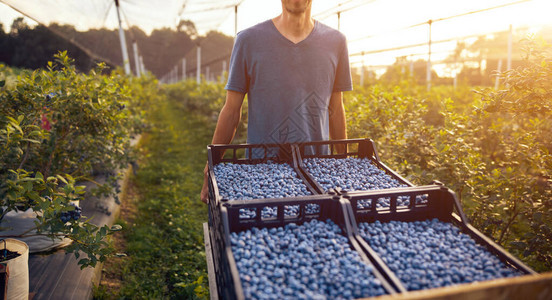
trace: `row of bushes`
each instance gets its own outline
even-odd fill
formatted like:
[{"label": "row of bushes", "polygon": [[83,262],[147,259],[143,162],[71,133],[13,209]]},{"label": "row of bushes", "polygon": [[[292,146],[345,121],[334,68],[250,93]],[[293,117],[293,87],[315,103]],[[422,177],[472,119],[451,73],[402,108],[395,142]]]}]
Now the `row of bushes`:
[{"label": "row of bushes", "polygon": [[[550,60],[550,46],[531,41],[526,44],[528,56],[523,67],[500,74],[503,85],[499,90],[466,86],[435,86],[428,91],[426,87],[417,84],[407,76],[392,84],[380,82],[366,87],[355,87],[354,92],[344,93],[349,138],[373,138],[385,162],[417,184],[426,184],[438,179],[457,192],[472,223],[486,234],[539,271],[552,270],[552,139],[552,113],[552,66]],[[190,81],[164,87],[169,100],[175,102],[185,111],[191,111],[210,116],[216,123],[216,117],[224,102],[223,84],[205,84],[200,86]],[[245,142],[246,119],[244,115],[235,142]]]},{"label": "row of bushes", "polygon": [[436,87],[429,91],[405,81],[393,86],[374,85],[348,94],[346,100],[349,134],[353,137],[370,137],[376,141],[381,157],[391,166],[417,184],[426,184],[438,179],[457,192],[472,223],[486,234],[539,271],[552,270],[552,139],[552,65],[550,61],[550,47],[545,45],[529,44],[531,54],[525,67],[508,71],[500,74],[503,84],[499,90],[487,88],[472,89],[468,88]]},{"label": "row of bushes", "polygon": [[91,192],[98,195],[116,194],[117,170],[125,168],[133,158],[130,142],[143,129],[142,118],[147,105],[146,98],[158,88],[153,78],[132,79],[124,76],[117,70],[107,74],[105,65],[100,64],[87,75],[76,71],[72,60],[64,53],[59,53],[46,69],[21,72],[12,82],[1,81],[0,92],[0,198],[2,205],[0,220],[7,212],[31,209],[35,212],[39,221],[34,232],[23,233],[21,237],[31,234],[40,234],[52,237],[67,237],[74,241],[67,251],[79,256],[79,249],[88,255],[78,261],[83,266],[93,266],[98,260],[103,261],[111,250],[104,238],[117,228],[99,227],[92,224],[85,218],[67,220],[60,217],[76,209],[70,202],[84,199],[84,187],[78,184],[88,181],[94,182],[96,176],[105,175],[108,179]]}]

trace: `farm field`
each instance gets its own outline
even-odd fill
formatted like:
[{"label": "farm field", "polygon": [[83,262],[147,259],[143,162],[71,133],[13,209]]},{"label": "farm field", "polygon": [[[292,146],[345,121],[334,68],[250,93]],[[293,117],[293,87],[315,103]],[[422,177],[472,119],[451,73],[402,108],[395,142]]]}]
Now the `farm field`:
[{"label": "farm field", "polygon": [[171,102],[164,102],[156,106],[149,120],[150,131],[144,134],[138,147],[140,159],[139,168],[130,181],[132,191],[123,201],[122,206],[133,206],[132,211],[128,214],[123,214],[118,222],[123,228],[121,235],[114,238],[124,240],[125,248],[118,249],[128,256],[115,259],[104,268],[108,278],[115,278],[120,284],[115,291],[107,289],[109,282],[96,289],[97,299],[126,298],[133,299],[208,298],[208,284],[203,239],[202,223],[207,221],[207,207],[199,199],[202,181],[202,171],[205,165],[206,147],[210,140],[213,125],[201,115],[193,115],[183,116],[182,111]]},{"label": "farm field", "polygon": [[[85,180],[97,172],[116,178],[115,169],[132,163],[134,172],[121,199],[121,214],[116,222],[120,229],[100,231],[101,248],[90,247],[87,263],[104,262],[104,280],[93,290],[96,299],[205,299],[209,297],[202,223],[207,222],[207,207],[199,199],[207,150],[225,94],[222,83],[204,83],[199,85],[191,80],[162,86],[153,78],[130,79],[116,72],[110,76],[99,73],[80,75],[70,68],[70,60],[62,56],[58,59],[63,71],[53,68],[45,73],[18,71],[31,96],[25,98],[13,71],[8,72],[9,79],[0,89],[5,104],[16,98],[27,106],[4,106],[0,120],[3,147],[5,160],[1,168],[3,179],[12,180],[9,170],[25,168],[27,173],[20,171],[19,176],[41,182],[37,172],[63,176],[70,174],[63,188],[73,186],[74,181]],[[525,68],[504,73],[504,85],[499,90],[468,86],[435,86],[430,90],[405,78],[375,82],[345,94],[345,106],[349,138],[372,138],[382,161],[415,185],[426,185],[437,179],[456,193],[471,224],[536,271],[543,273],[552,270],[552,143],[551,96],[552,69],[548,61],[536,59]],[[37,194],[16,198],[46,201],[50,197],[65,208],[74,197],[87,201],[78,188],[55,192],[56,186],[35,186]],[[58,220],[62,214],[53,206],[45,209],[52,222],[51,228],[68,230],[85,226],[82,220]],[[247,126],[247,104],[234,143],[243,143]],[[116,188],[108,183],[96,195],[113,193]],[[133,149],[128,148],[130,139],[139,134],[141,139]],[[91,119],[97,117],[75,129],[71,122]],[[33,188],[21,180],[22,191],[31,192]],[[62,147],[55,148],[56,139],[70,150],[65,154]],[[8,133],[21,132],[16,142]],[[75,236],[76,241],[86,240],[88,235]],[[99,147],[102,141],[111,143],[111,147]],[[105,88],[99,94],[95,88],[98,84]],[[48,163],[47,157],[55,157],[54,165]],[[64,215],[77,209],[63,208]],[[100,157],[112,157],[107,164]],[[38,164],[42,169],[31,169]],[[68,82],[79,83],[72,87]],[[17,119],[22,114],[28,118]],[[81,106],[73,105],[82,100]]]}]

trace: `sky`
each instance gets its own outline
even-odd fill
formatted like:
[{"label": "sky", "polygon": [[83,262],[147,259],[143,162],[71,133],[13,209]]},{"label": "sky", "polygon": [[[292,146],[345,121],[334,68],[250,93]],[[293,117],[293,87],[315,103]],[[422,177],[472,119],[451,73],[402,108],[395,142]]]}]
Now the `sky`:
[{"label": "sky", "polygon": [[[436,20],[431,24],[432,54],[432,61],[438,62],[448,56],[455,47],[457,41],[473,41],[477,35],[491,34],[500,31],[507,31],[511,25],[514,33],[524,34],[537,31],[543,26],[552,26],[550,14],[552,10],[552,1],[548,0],[406,0],[313,0],[312,14],[314,18],[334,28],[339,28],[347,36],[350,55],[364,52],[376,52],[387,49],[417,44],[426,44],[422,46],[365,55],[351,55],[351,61],[354,66],[380,66],[392,64],[397,56],[408,56],[413,59],[427,59],[429,32],[428,20]],[[239,31],[263,21],[277,16],[281,11],[281,0],[120,0],[125,25],[137,25],[148,33],[156,27],[175,27],[180,19],[189,19],[194,21],[201,35],[210,30],[217,30],[229,35],[235,35],[235,20],[234,5],[238,4],[237,29]],[[61,23],[66,22],[74,25],[77,29],[84,30],[89,27],[105,27],[112,28],[117,27],[117,18],[112,0],[0,0],[0,20],[4,25],[5,30],[19,14],[4,3],[16,6],[46,23],[54,19]],[[337,10],[342,10],[338,27]],[[450,42],[436,42],[450,39]],[[480,10],[487,10],[482,12],[470,13]]]}]

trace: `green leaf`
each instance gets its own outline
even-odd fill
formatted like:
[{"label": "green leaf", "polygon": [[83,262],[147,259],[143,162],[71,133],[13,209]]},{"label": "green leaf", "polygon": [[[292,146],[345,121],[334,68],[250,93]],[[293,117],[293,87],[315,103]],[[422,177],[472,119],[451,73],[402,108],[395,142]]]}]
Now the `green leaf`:
[{"label": "green leaf", "polygon": [[520,241],[513,241],[509,243],[511,244],[510,245],[516,248],[517,249],[521,250],[526,248],[527,246],[528,245],[524,242]]},{"label": "green leaf", "polygon": [[542,222],[543,215],[542,212],[536,212],[533,214],[533,218],[536,222],[540,222],[538,223]]},{"label": "green leaf", "polygon": [[62,176],[61,175],[57,175],[56,178],[57,178],[63,182],[63,183],[68,184],[67,180]]},{"label": "green leaf", "polygon": [[119,231],[123,230],[122,229],[122,226],[118,224],[113,225],[110,229],[110,231],[114,232]]}]

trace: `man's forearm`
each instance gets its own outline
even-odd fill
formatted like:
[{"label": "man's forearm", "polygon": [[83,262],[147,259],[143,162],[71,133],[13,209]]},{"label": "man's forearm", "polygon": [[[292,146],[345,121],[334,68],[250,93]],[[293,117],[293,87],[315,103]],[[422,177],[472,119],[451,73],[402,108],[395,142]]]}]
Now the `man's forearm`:
[{"label": "man's forearm", "polygon": [[221,110],[213,136],[212,144],[230,144],[233,139],[238,125],[241,118],[241,106],[245,95],[237,92],[229,91],[227,93],[227,98],[225,104]]},{"label": "man's forearm", "polygon": [[335,140],[338,139],[347,139],[347,132],[346,117],[344,108],[342,100],[342,93],[333,93],[330,101],[329,124],[329,130],[330,138]]},{"label": "man's forearm", "polygon": [[229,110],[226,105],[225,105],[221,111],[217,123],[216,128],[214,132],[211,144],[230,144],[232,141],[236,131],[238,125],[241,118],[241,113],[236,114],[236,113]]}]

